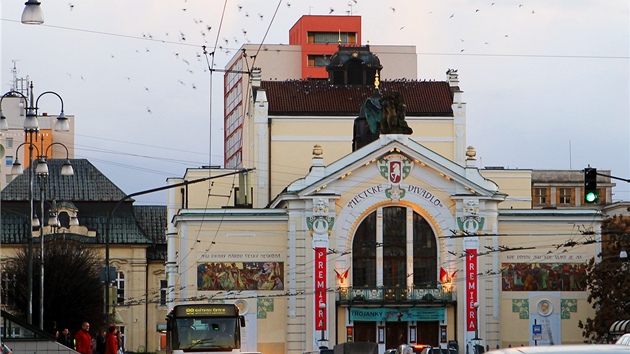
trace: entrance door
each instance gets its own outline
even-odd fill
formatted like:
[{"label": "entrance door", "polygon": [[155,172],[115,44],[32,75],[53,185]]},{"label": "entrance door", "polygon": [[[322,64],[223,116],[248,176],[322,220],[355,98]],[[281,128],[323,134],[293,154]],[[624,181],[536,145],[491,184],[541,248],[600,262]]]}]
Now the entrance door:
[{"label": "entrance door", "polygon": [[407,322],[386,322],[386,349],[393,349],[397,348],[400,344],[404,344],[408,343],[407,332]]},{"label": "entrance door", "polygon": [[368,322],[354,321],[354,342],[370,342],[377,343],[376,336],[376,322]]},{"label": "entrance door", "polygon": [[439,322],[435,321],[436,322],[417,322],[417,344],[428,344],[434,347],[439,346]]}]

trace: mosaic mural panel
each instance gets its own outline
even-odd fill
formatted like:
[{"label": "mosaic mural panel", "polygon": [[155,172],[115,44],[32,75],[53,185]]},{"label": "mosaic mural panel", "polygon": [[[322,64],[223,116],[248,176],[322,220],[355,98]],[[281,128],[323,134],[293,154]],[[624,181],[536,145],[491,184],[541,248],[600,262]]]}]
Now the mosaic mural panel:
[{"label": "mosaic mural panel", "polygon": [[502,291],[586,291],[586,264],[582,263],[502,263]]}]

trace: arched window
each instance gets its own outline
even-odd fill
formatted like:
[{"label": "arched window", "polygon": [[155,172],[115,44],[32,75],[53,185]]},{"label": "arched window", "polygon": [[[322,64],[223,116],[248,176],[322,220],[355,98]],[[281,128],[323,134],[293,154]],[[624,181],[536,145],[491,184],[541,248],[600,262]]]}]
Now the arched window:
[{"label": "arched window", "polygon": [[[352,250],[352,270],[354,287],[366,286],[370,287],[379,286],[406,286],[411,283],[416,286],[437,285],[437,245],[435,235],[430,225],[425,219],[410,208],[401,206],[393,206],[381,208],[369,214],[358,227],[353,239]],[[382,227],[378,230],[376,219],[382,212]],[[408,265],[407,258],[413,258],[413,265]],[[382,257],[382,262],[377,262],[378,257]],[[382,278],[376,275],[382,273]]]},{"label": "arched window", "polygon": [[365,218],[358,228],[353,240],[353,247],[352,251],[353,259],[353,286],[363,286],[376,287],[376,213],[374,212]]}]

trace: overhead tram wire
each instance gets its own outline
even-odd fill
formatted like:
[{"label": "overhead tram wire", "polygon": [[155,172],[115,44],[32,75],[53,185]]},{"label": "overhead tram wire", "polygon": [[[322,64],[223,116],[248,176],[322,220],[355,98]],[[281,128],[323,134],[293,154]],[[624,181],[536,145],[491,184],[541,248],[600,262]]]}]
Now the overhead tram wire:
[{"label": "overhead tram wire", "polygon": [[277,15],[280,6],[283,0],[279,0],[276,8],[263,37],[259,46],[254,56],[254,59],[252,63],[252,67],[255,66],[255,63],[259,53],[266,39],[272,25]]},{"label": "overhead tram wire", "polygon": [[[203,45],[203,48],[207,63],[209,72],[209,142],[208,149],[209,147],[208,165],[209,167],[213,166],[212,161],[212,119],[213,115],[212,111],[213,107],[212,103],[213,101],[213,72],[215,61],[216,55],[215,57],[216,50],[218,46],[219,37],[221,33],[223,27],[223,23],[225,16],[227,4],[228,0],[225,0],[223,8],[221,13],[221,17],[214,44],[212,53],[209,54],[213,57],[210,63],[208,60],[208,54]],[[208,173],[211,174],[211,168],[209,168]]]},{"label": "overhead tram wire", "polygon": [[[417,55],[438,56],[470,56],[493,57],[511,57],[534,58],[557,58],[580,59],[620,59],[625,60],[630,59],[630,56],[596,55],[570,55],[524,54],[499,54],[477,53],[460,53],[416,52]],[[43,24],[39,27],[46,27],[64,30],[80,32],[108,36],[130,39],[149,41],[159,43],[171,44],[190,47],[199,47],[199,44],[185,43],[166,40],[153,38],[148,38],[131,35],[83,29],[61,26]],[[22,23],[19,21],[0,17],[0,21],[9,22]],[[288,51],[300,51],[287,48],[279,51],[285,52]],[[405,52],[394,52],[389,54],[408,54]],[[236,51],[239,48],[228,48]],[[264,45],[264,39],[260,46]],[[280,0],[278,8],[281,2]],[[257,53],[261,50],[259,49]]]}]

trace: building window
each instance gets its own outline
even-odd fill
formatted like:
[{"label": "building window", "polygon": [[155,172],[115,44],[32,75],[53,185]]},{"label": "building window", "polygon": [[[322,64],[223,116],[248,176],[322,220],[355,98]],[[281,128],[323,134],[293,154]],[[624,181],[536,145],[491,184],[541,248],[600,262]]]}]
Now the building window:
[{"label": "building window", "polygon": [[5,165],[8,166],[12,166],[13,164],[13,156],[6,156],[5,159]]},{"label": "building window", "polygon": [[117,272],[116,278],[117,296],[117,302],[118,304],[122,304],[124,303],[125,295],[125,282],[124,273],[120,272]]},{"label": "building window", "polygon": [[308,67],[325,67],[330,63],[330,59],[329,56],[325,55],[308,55]]},{"label": "building window", "polygon": [[548,205],[548,195],[547,197],[548,189],[546,188],[535,188],[533,189],[534,193],[534,205],[537,206],[543,206]]},{"label": "building window", "polygon": [[353,258],[352,262],[353,268],[353,286],[367,286],[376,287],[376,212],[373,212],[367,216],[359,226],[355,234],[353,241],[353,251],[352,249]]},{"label": "building window", "polygon": [[[371,287],[383,285],[388,287],[399,286],[406,286],[408,277],[412,277],[412,281],[415,286],[437,286],[437,247],[435,235],[429,223],[420,215],[414,212],[412,217],[410,208],[396,206],[382,208],[382,225],[381,230],[377,230],[377,211],[373,212],[364,219],[359,226],[354,236],[352,249],[353,287],[367,286]],[[382,248],[382,262],[377,262],[377,253],[378,248]],[[413,270],[407,268],[407,258],[413,259]],[[376,273],[382,273],[382,284],[377,284]],[[377,234],[382,235],[382,243],[380,238]],[[407,254],[410,249],[412,254]],[[407,246],[411,243],[412,247]]]},{"label": "building window", "polygon": [[13,148],[13,138],[7,138],[6,141],[7,148]]},{"label": "building window", "polygon": [[570,205],[572,202],[572,188],[559,188],[557,189],[558,197],[558,204],[561,205]]},{"label": "building window", "polygon": [[162,306],[166,306],[167,302],[167,294],[168,284],[167,280],[160,280],[160,305]]},{"label": "building window", "polygon": [[357,34],[354,32],[308,32],[307,36],[307,40],[308,44],[336,44],[340,42],[343,44],[356,44],[357,40]]},{"label": "building window", "polygon": [[[118,331],[122,334],[121,337],[122,343],[119,343],[119,345],[122,349],[122,352],[126,352],[125,341],[126,341],[125,330],[125,326],[116,326],[118,327]],[[121,352],[120,350],[119,352]]]}]

